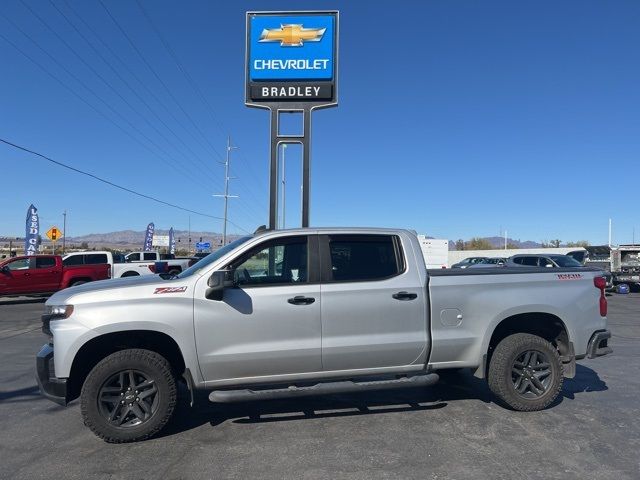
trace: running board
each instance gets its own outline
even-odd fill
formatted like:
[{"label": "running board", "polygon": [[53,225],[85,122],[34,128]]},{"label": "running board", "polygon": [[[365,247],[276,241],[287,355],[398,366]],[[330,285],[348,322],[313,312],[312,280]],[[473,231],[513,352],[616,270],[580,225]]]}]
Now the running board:
[{"label": "running board", "polygon": [[431,386],[439,380],[439,376],[435,373],[426,374],[390,380],[370,381],[359,382],[355,381],[344,381],[321,383],[315,385],[302,387],[292,386],[281,388],[258,390],[243,389],[239,390],[218,390],[210,393],[209,400],[215,403],[228,403],[245,401],[266,400],[285,398],[294,398],[321,395],[395,389]]}]

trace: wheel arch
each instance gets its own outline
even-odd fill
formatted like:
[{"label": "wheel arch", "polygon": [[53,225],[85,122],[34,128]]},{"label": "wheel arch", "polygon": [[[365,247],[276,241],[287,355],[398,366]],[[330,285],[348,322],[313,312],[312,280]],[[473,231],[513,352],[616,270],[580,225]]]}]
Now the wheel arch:
[{"label": "wheel arch", "polygon": [[156,352],[166,358],[178,378],[186,369],[185,358],[178,344],[172,337],[165,333],[153,330],[127,330],[118,332],[106,333],[93,338],[83,344],[75,355],[72,363],[68,382],[68,402],[79,396],[83,384],[88,374],[95,366],[99,362],[107,356],[118,351],[133,348],[140,348]]},{"label": "wheel arch", "polygon": [[569,331],[563,320],[555,314],[547,312],[525,312],[511,315],[503,319],[496,324],[490,335],[481,366],[476,372],[476,376],[486,378],[492,354],[499,342],[510,335],[517,333],[527,333],[536,335],[549,341],[557,348],[563,362],[565,370],[565,376],[572,378],[575,373],[575,357],[573,345],[570,341]]},{"label": "wheel arch", "polygon": [[88,282],[86,283],[93,281],[93,279],[89,277],[77,276],[79,277],[72,277],[65,281],[66,287],[68,287],[79,281]]}]

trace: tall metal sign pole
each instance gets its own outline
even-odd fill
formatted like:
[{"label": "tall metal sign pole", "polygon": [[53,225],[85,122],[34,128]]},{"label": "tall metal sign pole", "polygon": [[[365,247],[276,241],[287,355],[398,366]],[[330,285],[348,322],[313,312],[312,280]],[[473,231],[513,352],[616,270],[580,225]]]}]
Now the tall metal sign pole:
[{"label": "tall metal sign pole", "polygon": [[[338,102],[337,80],[338,76],[338,47],[339,13],[335,11],[310,11],[306,12],[247,12],[246,80],[245,89],[245,105],[270,110],[270,174],[269,229],[278,229],[278,152],[280,144],[299,143],[302,147],[302,227],[309,227],[311,116],[312,110],[336,106]],[[281,131],[280,117],[284,113],[302,113],[302,134],[286,134]]]}]

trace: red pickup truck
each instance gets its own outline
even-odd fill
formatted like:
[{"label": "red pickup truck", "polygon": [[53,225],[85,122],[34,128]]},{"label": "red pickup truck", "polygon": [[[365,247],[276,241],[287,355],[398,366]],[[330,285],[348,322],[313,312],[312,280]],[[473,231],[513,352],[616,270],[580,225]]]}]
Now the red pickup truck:
[{"label": "red pickup truck", "polygon": [[0,265],[0,296],[31,295],[39,295],[50,294],[62,289],[91,281],[107,279],[111,277],[110,265],[106,264],[67,266],[63,266],[62,257],[54,255],[33,255],[16,257],[3,261]]}]

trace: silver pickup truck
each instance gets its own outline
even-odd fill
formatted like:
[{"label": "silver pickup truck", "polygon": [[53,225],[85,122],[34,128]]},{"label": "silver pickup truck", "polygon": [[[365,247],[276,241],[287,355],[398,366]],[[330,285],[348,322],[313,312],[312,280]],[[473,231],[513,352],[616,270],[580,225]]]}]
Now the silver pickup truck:
[{"label": "silver pickup truck", "polygon": [[426,270],[417,236],[406,230],[325,228],[258,232],[227,245],[170,280],[152,276],[95,282],[61,291],[47,300],[42,330],[51,338],[37,355],[37,378],[43,395],[63,406],[79,396],[84,423],[97,435],[110,443],[146,439],[162,429],[175,409],[178,382],[184,382],[193,396],[194,390],[207,390],[211,402],[231,402],[394,388],[423,387],[436,383],[440,370],[471,368],[479,378],[486,378],[499,403],[520,411],[541,410],[552,403],[562,388],[563,378],[575,375],[575,360],[609,354],[604,280],[600,271],[587,268],[513,268],[465,270]]}]

